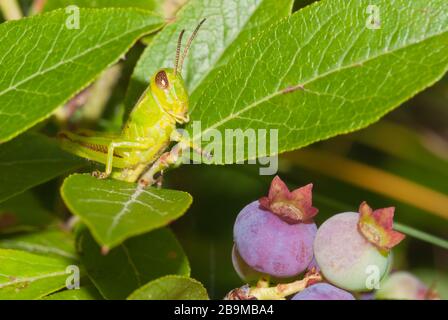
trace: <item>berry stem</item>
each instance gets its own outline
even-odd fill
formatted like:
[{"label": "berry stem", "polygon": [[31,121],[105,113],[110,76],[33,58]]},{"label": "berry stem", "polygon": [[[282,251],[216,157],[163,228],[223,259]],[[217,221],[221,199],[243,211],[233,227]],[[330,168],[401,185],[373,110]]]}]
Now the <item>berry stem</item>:
[{"label": "berry stem", "polygon": [[250,289],[249,295],[254,297],[258,300],[285,300],[287,296],[295,294],[303,290],[311,284],[322,281],[322,277],[319,273],[314,271],[306,275],[302,280],[298,280],[290,283],[283,284],[279,284],[273,287],[269,287],[259,286],[260,282],[264,283],[263,279],[259,281],[256,287]]},{"label": "berry stem", "polygon": [[268,288],[269,286],[269,276],[264,276],[266,277],[262,277],[257,283],[256,287],[259,288]]}]

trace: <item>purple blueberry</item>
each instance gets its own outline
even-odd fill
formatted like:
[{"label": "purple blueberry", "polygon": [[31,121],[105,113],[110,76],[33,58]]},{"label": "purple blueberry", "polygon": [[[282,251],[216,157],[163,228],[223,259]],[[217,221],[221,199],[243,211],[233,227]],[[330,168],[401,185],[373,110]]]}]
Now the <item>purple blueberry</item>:
[{"label": "purple blueberry", "polygon": [[309,287],[295,295],[291,300],[355,300],[354,296],[350,293],[327,283],[318,283]]},{"label": "purple blueberry", "polygon": [[233,266],[235,270],[238,275],[244,282],[249,283],[258,281],[258,280],[264,276],[264,274],[255,270],[248,265],[241,257],[235,245],[234,245],[232,249],[232,260]]},{"label": "purple blueberry", "polygon": [[239,213],[234,226],[234,239],[236,247],[242,259],[252,268],[259,272],[279,278],[296,276],[306,270],[313,258],[313,243],[317,228],[311,219],[318,211],[311,206],[311,185],[290,192],[282,181],[277,176],[272,182],[268,197],[253,202],[248,205]]}]

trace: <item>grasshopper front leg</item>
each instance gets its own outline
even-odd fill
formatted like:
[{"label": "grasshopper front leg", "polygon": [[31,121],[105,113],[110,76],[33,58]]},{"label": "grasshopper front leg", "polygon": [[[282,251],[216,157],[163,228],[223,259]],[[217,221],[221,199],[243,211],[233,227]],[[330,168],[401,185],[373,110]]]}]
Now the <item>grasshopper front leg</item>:
[{"label": "grasshopper front leg", "polygon": [[211,159],[211,155],[203,150],[200,146],[196,145],[192,140],[185,137],[179,132],[174,130],[170,137],[172,141],[177,141],[181,152],[189,148],[191,149],[196,153],[209,160]]},{"label": "grasshopper front leg", "polygon": [[153,163],[148,171],[142,175],[142,176],[139,180],[139,188],[144,188],[148,186],[152,185],[156,182],[155,175],[160,172],[163,172],[164,170],[177,162],[179,158],[179,153],[172,150],[163,154]]},{"label": "grasshopper front leg", "polygon": [[205,152],[200,147],[195,144],[190,140],[185,138],[179,133],[176,130],[171,136],[171,141],[176,141],[179,143],[174,146],[172,150],[161,155],[151,166],[147,172],[143,174],[139,180],[139,187],[144,188],[150,185],[153,185],[157,180],[154,178],[157,173],[162,172],[166,169],[173,165],[177,163],[183,151],[190,148],[195,152],[199,154],[208,159],[210,159],[211,155]]}]

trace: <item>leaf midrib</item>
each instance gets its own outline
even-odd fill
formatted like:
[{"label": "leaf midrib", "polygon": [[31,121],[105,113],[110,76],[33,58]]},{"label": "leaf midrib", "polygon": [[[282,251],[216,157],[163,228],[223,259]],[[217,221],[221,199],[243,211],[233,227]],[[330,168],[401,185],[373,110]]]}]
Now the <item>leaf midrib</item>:
[{"label": "leaf midrib", "polygon": [[21,160],[4,162],[0,162],[0,166],[22,165],[30,164],[45,163],[59,163],[61,162],[66,163],[67,161],[71,161],[68,159],[35,159],[31,160]]},{"label": "leaf midrib", "polygon": [[115,229],[119,224],[122,218],[129,212],[130,208],[131,205],[135,203],[138,199],[139,196],[143,193],[143,189],[141,188],[137,188],[129,197],[127,201],[123,203],[123,207],[122,208],[114,217],[111,225],[107,231],[107,236],[110,241],[110,239],[112,234]]},{"label": "leaf midrib", "polygon": [[71,253],[62,249],[49,245],[34,243],[30,243],[25,241],[21,241],[7,240],[2,244],[5,245],[14,245],[23,250],[33,252],[31,253],[39,254],[39,252],[51,253],[56,254],[63,257],[75,260],[77,257]]},{"label": "leaf midrib", "polygon": [[32,283],[32,282],[48,278],[61,276],[63,275],[67,275],[67,274],[64,269],[64,271],[60,271],[41,275],[33,277],[22,278],[18,278],[15,280],[3,283],[0,283],[0,289],[2,289],[6,287],[23,283]]},{"label": "leaf midrib", "polygon": [[[118,240],[114,239],[114,233],[121,224],[120,224],[124,216],[130,212],[130,207],[135,204],[143,205],[148,207],[151,206],[147,203],[138,199],[143,194],[157,198],[157,199],[166,203],[172,203],[171,200],[162,198],[149,190],[138,187],[130,189],[124,189],[112,190],[97,188],[93,188],[89,189],[98,192],[103,192],[117,194],[128,197],[127,201],[113,201],[122,208],[113,216],[113,223],[106,229],[104,234],[105,238],[102,240],[98,240],[104,238],[96,231],[92,231],[95,238],[103,245],[108,248],[114,247],[118,243],[124,239],[126,239],[126,236],[122,235],[118,237]],[[168,215],[168,213],[158,210],[152,206],[148,209],[162,217]],[[86,200],[97,200],[97,202],[112,202],[111,200],[99,199],[82,199],[79,201]],[[81,219],[91,228],[95,225],[93,225],[80,215]],[[134,191],[131,193],[119,192],[122,191],[130,191]]]},{"label": "leaf midrib", "polygon": [[135,278],[138,284],[138,286],[142,286],[143,285],[140,273],[138,270],[138,269],[131,256],[131,254],[126,245],[127,244],[122,243],[120,246],[127,258],[127,260],[130,266],[134,273]]},{"label": "leaf midrib", "polygon": [[0,97],[5,94],[13,90],[17,89],[24,84],[32,80],[37,77],[44,75],[49,72],[50,72],[67,63],[71,63],[84,56],[95,50],[100,49],[112,42],[114,42],[120,39],[140,30],[144,30],[146,28],[144,27],[137,28],[110,39],[106,41],[99,45],[96,45],[88,49],[83,52],[72,57],[66,60],[63,60],[50,67],[47,68],[41,71],[39,71],[28,77],[18,82],[12,86],[7,87],[7,88],[0,92]]},{"label": "leaf midrib", "polygon": [[[361,67],[358,65],[363,64],[388,55],[393,54],[399,51],[407,48],[414,45],[423,43],[429,40],[443,35],[447,33],[446,30],[440,33],[436,33],[423,39],[422,41],[418,41],[406,44],[406,45],[395,48],[392,50],[376,55],[370,57],[366,59],[357,61],[347,65],[323,73],[313,78],[308,79],[303,82],[292,86],[303,86],[303,87],[332,74],[348,69],[355,67]],[[230,115],[213,124],[207,128],[203,130],[197,135],[193,137],[189,140],[194,141],[211,130],[215,129],[219,127],[227,122],[232,120],[238,117],[238,116],[267,101],[285,93],[284,91],[286,88],[274,92],[250,104],[237,112]]]}]

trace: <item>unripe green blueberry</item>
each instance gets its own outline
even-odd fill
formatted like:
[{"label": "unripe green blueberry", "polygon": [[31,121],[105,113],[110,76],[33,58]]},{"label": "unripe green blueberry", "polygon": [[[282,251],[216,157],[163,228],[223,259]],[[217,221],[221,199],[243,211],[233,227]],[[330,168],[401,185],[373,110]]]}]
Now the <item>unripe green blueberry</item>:
[{"label": "unripe green blueberry", "polygon": [[327,280],[339,287],[352,291],[367,291],[373,288],[368,288],[368,278],[373,272],[377,272],[379,282],[386,271],[388,264],[388,254],[380,251],[370,243],[358,232],[357,225],[359,218],[359,214],[354,212],[347,212],[333,216],[322,224],[318,230],[314,243],[314,254],[322,273]]},{"label": "unripe green blueberry", "polygon": [[386,208],[373,211],[366,203],[361,203],[360,212],[347,212],[334,215],[322,224],[318,230],[314,243],[314,255],[323,275],[327,281],[341,288],[351,291],[367,291],[378,288],[380,281],[389,269],[390,259],[390,249],[405,237],[392,229],[393,208]]},{"label": "unripe green blueberry", "polygon": [[398,272],[394,272],[389,276],[381,283],[381,287],[376,293],[376,298],[380,299],[399,300],[418,300],[437,299],[438,297],[436,293],[428,288],[427,286],[416,277],[410,273],[403,271]]}]

